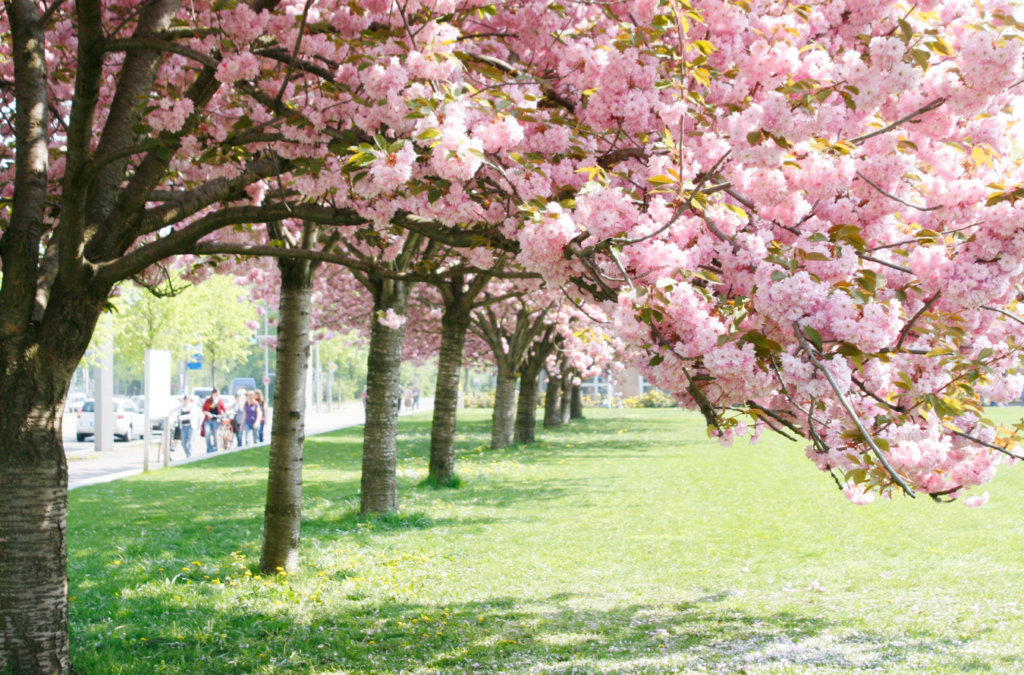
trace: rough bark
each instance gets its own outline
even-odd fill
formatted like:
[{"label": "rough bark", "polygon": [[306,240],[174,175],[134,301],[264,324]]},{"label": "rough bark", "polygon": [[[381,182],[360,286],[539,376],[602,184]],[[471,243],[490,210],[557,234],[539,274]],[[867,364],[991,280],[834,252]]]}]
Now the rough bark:
[{"label": "rough bark", "polygon": [[429,467],[429,480],[439,485],[450,485],[455,475],[455,441],[460,373],[466,337],[470,322],[470,314],[458,307],[446,311],[442,318],[442,332],[438,363],[437,385],[435,391],[431,435],[431,447]]},{"label": "rough bark", "polygon": [[564,375],[561,391],[561,395],[560,408],[562,423],[567,425],[570,421],[572,390],[571,377]]},{"label": "rough bark", "polygon": [[275,412],[272,425],[263,545],[260,566],[261,571],[272,573],[278,569],[293,570],[298,566],[298,550],[300,538],[304,436],[305,393],[310,347],[311,298],[313,273],[311,261],[281,259],[277,261],[281,273],[280,294],[280,313],[277,349],[277,375],[274,388]]},{"label": "rough bark", "polygon": [[50,297],[44,324],[15,342],[16,358],[5,358],[0,374],[0,563],[0,672],[41,674],[68,673],[71,669],[68,634],[66,526],[68,473],[61,431],[64,399],[79,360],[87,348],[104,296],[71,291],[58,283]]},{"label": "rough bark", "polygon": [[561,403],[561,394],[562,382],[561,378],[556,378],[550,377],[550,372],[548,381],[545,399],[545,405],[544,428],[559,428],[562,426]]},{"label": "rough bark", "polygon": [[374,309],[367,365],[367,396],[361,484],[361,513],[380,513],[397,510],[398,506],[396,468],[397,459],[396,434],[398,407],[401,395],[400,368],[405,325],[393,330],[379,322],[378,313],[392,308],[396,314],[405,316],[409,283],[387,279],[380,279],[374,286]]},{"label": "rough bark", "polygon": [[495,393],[495,402],[493,410],[491,448],[503,448],[512,445],[514,433],[515,398],[517,379],[516,374],[507,370],[499,365]]},{"label": "rough bark", "polygon": [[570,409],[570,419],[583,419],[582,385],[575,385],[572,387]]},{"label": "rough bark", "polygon": [[537,400],[539,391],[539,378],[543,365],[543,360],[534,358],[530,361],[523,370],[520,380],[520,390],[515,425],[515,442],[524,444],[533,442],[535,438]]}]

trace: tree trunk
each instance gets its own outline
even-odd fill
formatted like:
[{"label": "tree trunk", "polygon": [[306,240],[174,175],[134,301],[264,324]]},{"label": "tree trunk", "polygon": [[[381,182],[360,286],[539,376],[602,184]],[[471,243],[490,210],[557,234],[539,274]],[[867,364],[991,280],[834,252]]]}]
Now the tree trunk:
[{"label": "tree trunk", "polygon": [[75,370],[87,347],[107,294],[103,291],[83,293],[81,288],[68,289],[58,282],[54,288],[43,320],[36,327],[6,341],[2,348],[4,365],[0,370],[0,672],[40,674],[70,673],[66,532],[68,472],[62,439],[62,421],[65,397]]},{"label": "tree trunk", "polygon": [[561,391],[562,379],[550,377],[550,372],[548,382],[545,399],[545,405],[544,428],[560,428],[562,424],[561,407]]},{"label": "tree trunk", "polygon": [[560,408],[562,423],[567,425],[570,421],[571,403],[573,386],[571,383],[571,377],[567,376],[563,376],[563,382],[561,390],[561,395]]},{"label": "tree trunk", "polygon": [[512,445],[514,433],[515,396],[517,379],[515,373],[506,371],[499,365],[495,395],[495,401],[492,420],[492,429],[491,448],[503,448]]},{"label": "tree trunk", "polygon": [[279,568],[290,571],[297,568],[301,521],[302,479],[304,444],[305,391],[310,348],[311,298],[313,269],[312,262],[279,258],[278,263],[281,274],[280,297],[280,312],[277,349],[277,375],[274,389],[275,411],[272,424],[264,534],[260,568],[263,572],[273,573]]},{"label": "tree trunk", "polygon": [[382,278],[376,285],[367,368],[367,394],[361,486],[361,513],[380,513],[397,510],[398,506],[396,468],[397,460],[396,431],[401,392],[400,371],[405,325],[392,329],[380,323],[378,313],[392,308],[397,315],[405,316],[409,285],[405,282]]},{"label": "tree trunk", "polygon": [[[61,435],[61,415],[43,400],[36,399],[25,389],[35,389],[30,386],[11,388],[24,397],[17,403],[5,392],[0,405],[4,411],[0,445],[5,447],[4,465],[0,472],[0,671],[18,673],[64,673],[70,671],[66,569],[67,468]],[[8,408],[13,402],[20,410]],[[18,417],[21,424],[11,424]]]},{"label": "tree trunk", "polygon": [[460,372],[467,333],[470,323],[470,315],[466,312],[454,308],[446,311],[442,318],[442,333],[438,363],[437,383],[435,391],[431,435],[431,445],[428,480],[439,485],[450,485],[454,477],[455,463],[455,438]]},{"label": "tree trunk", "polygon": [[543,360],[534,358],[524,369],[520,381],[520,391],[515,426],[515,441],[524,444],[533,442],[535,438],[537,400],[539,388],[539,376],[543,366]]},{"label": "tree trunk", "polygon": [[582,385],[574,385],[572,388],[570,410],[570,419],[583,419]]}]

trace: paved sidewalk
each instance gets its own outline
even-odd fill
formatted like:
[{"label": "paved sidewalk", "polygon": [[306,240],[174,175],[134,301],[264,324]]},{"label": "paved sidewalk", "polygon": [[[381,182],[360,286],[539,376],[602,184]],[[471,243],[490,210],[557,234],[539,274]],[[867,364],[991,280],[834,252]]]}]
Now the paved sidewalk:
[{"label": "paved sidewalk", "polygon": [[[74,416],[64,422],[66,452],[68,459],[69,489],[116,480],[143,473],[143,449],[141,441],[115,444],[115,451],[98,453],[91,450],[92,442],[76,443],[74,431]],[[306,412],[306,436],[311,437],[315,435],[363,424],[365,420],[362,405],[358,402],[349,402],[327,414],[324,408],[322,413]],[[185,458],[179,444],[172,456],[171,466],[177,466],[269,444],[257,444],[206,455],[204,438],[196,436],[193,440],[193,457]],[[150,470],[162,469],[162,458],[158,458],[160,432],[155,430],[150,452]],[[401,411],[400,416],[433,409],[433,398],[423,398],[417,411]],[[272,417],[272,410],[266,426],[268,441]],[[70,438],[67,432],[70,428]]]}]

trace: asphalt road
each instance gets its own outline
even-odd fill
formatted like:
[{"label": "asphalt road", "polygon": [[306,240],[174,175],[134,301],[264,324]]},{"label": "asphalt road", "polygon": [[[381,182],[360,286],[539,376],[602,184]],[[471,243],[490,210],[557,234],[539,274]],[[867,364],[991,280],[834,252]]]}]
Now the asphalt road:
[{"label": "asphalt road", "polygon": [[[73,413],[66,413],[63,418],[63,443],[66,455],[70,456],[94,451],[94,444],[91,436],[84,442],[77,441],[77,415]],[[142,442],[140,438],[126,443],[115,438],[114,445],[116,450],[132,448],[142,448]],[[154,430],[154,437],[159,438],[160,431]]]}]

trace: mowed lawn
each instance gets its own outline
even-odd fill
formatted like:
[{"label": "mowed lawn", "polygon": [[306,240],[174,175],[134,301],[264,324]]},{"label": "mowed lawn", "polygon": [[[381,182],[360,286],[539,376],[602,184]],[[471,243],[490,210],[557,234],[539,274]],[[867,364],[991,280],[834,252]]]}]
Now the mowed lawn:
[{"label": "mowed lawn", "polygon": [[[459,417],[461,489],[441,491],[422,486],[429,443],[429,412],[399,422],[401,515],[374,519],[357,517],[361,427],[307,440],[301,572],[267,577],[258,573],[267,452],[259,449],[71,492],[68,535],[73,655],[76,672],[88,674],[351,673],[835,673],[861,670],[886,673],[1024,673],[1024,467],[1005,468],[989,487],[993,498],[981,509],[902,498],[854,508],[803,454],[803,446],[768,436],[756,447],[742,440],[727,449],[709,441],[698,416],[673,410],[586,410],[586,418],[558,431],[540,431],[537,444],[503,451],[487,450],[490,411],[467,411]],[[1020,407],[995,410],[1004,419],[1020,418]]]}]

